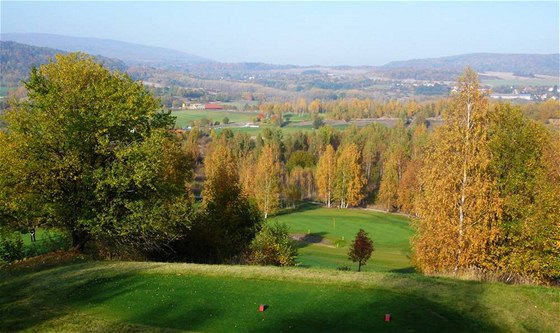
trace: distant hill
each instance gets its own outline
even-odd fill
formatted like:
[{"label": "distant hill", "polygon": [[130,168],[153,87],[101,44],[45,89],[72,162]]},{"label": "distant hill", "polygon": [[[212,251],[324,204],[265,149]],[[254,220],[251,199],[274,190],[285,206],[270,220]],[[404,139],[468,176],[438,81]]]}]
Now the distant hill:
[{"label": "distant hill", "polygon": [[[46,63],[57,54],[62,54],[66,53],[65,51],[51,48],[33,46],[9,41],[0,41],[0,85],[7,87],[14,87],[19,85],[22,80],[26,79],[31,68]],[[108,69],[124,71],[128,68],[125,63],[117,59],[112,59],[101,56],[95,56],[97,60],[105,65]]]},{"label": "distant hill", "polygon": [[153,47],[131,43],[105,39],[77,37],[64,36],[51,34],[33,33],[1,33],[0,40],[7,41],[13,41],[36,46],[54,48],[70,52],[79,51],[95,55],[100,55],[111,58],[117,58],[122,60],[129,64],[164,65],[171,65],[195,63],[210,62],[210,60],[198,56],[175,50],[157,47]]},{"label": "distant hill", "polygon": [[491,71],[494,72],[507,72],[518,73],[524,75],[533,75],[538,74],[542,75],[559,76],[560,70],[560,54],[506,54],[484,53],[469,54],[436,58],[418,59],[403,61],[393,61],[379,68],[391,72],[397,76],[399,72],[403,74],[412,71],[419,73],[427,74],[430,72],[457,73],[463,70],[467,66],[473,67],[476,71],[481,72]]}]

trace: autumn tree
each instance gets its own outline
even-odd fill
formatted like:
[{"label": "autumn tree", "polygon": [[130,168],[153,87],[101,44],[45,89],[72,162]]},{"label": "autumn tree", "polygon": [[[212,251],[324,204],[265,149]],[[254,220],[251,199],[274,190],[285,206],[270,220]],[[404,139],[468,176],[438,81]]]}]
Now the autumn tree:
[{"label": "autumn tree", "polygon": [[256,206],[250,202],[242,192],[237,169],[237,162],[225,140],[215,142],[204,162],[205,166],[205,179],[202,194],[203,199],[201,208],[195,220],[191,233],[185,240],[187,251],[186,255],[188,259],[196,262],[219,263],[238,260],[239,256],[245,251],[256,234],[260,229],[260,215]]},{"label": "autumn tree", "polygon": [[373,241],[369,237],[367,233],[361,228],[352,242],[349,248],[348,257],[352,262],[358,262],[358,271],[361,271],[361,267],[365,265],[370,258],[374,250]]},{"label": "autumn tree", "polygon": [[414,125],[411,143],[411,155],[409,160],[405,163],[404,170],[398,184],[397,203],[400,211],[405,213],[414,215],[414,205],[417,196],[421,189],[421,185],[420,172],[423,166],[424,162],[423,156],[427,141],[428,136],[427,127],[422,123],[415,126]]},{"label": "autumn tree", "polygon": [[360,161],[360,153],[355,144],[347,144],[339,149],[336,165],[336,173],[334,191],[334,196],[339,203],[339,208],[346,208],[358,205],[363,197],[362,189],[365,183],[365,180],[363,176]]},{"label": "autumn tree", "polygon": [[109,71],[88,56],[81,54],[56,55],[56,60],[32,70],[26,85],[28,99],[13,102],[10,109],[3,116],[8,130],[0,135],[0,208],[7,216],[2,223],[30,224],[41,223],[48,226],[64,228],[71,234],[73,245],[80,250],[91,239],[110,247],[124,245],[143,249],[155,247],[186,230],[191,204],[185,185],[190,176],[191,165],[174,137],[169,134],[174,122],[169,113],[161,112],[159,103],[141,84],[132,80],[125,74]]},{"label": "autumn tree", "polygon": [[488,104],[483,92],[479,87],[477,73],[468,68],[458,80],[459,91],[454,97],[452,106],[445,116],[445,123],[435,130],[426,153],[424,167],[421,173],[422,189],[415,210],[419,217],[415,222],[416,235],[413,240],[413,246],[416,265],[424,272],[453,272],[470,267],[490,268],[493,264],[489,255],[498,235],[497,221],[500,214],[500,200],[497,194],[496,185],[490,174],[491,153],[489,149],[488,126]]},{"label": "autumn tree", "polygon": [[330,209],[334,196],[334,192],[336,180],[336,154],[332,146],[328,145],[324,153],[320,157],[317,165],[316,174],[316,180],[318,195],[326,204]]},{"label": "autumn tree", "polygon": [[401,121],[394,130],[393,128],[392,142],[384,154],[384,161],[382,171],[382,175],[377,202],[385,206],[388,211],[393,211],[399,209],[398,201],[399,187],[405,168],[410,158],[409,153],[409,148],[410,142],[407,130]]},{"label": "autumn tree", "polygon": [[271,214],[275,213],[279,206],[280,184],[280,165],[278,160],[278,156],[272,145],[265,145],[258,159],[255,172],[255,188],[254,195],[259,208],[263,214],[265,219]]},{"label": "autumn tree", "polygon": [[519,109],[508,105],[498,105],[491,114],[490,138],[490,147],[493,157],[490,167],[493,176],[495,177],[502,205],[502,211],[500,217],[500,236],[494,254],[499,269],[507,273],[509,278],[514,275],[526,277],[538,282],[551,282],[560,277],[560,223],[558,219],[560,215],[560,155],[560,139],[557,133],[552,133],[535,121],[525,118]]}]

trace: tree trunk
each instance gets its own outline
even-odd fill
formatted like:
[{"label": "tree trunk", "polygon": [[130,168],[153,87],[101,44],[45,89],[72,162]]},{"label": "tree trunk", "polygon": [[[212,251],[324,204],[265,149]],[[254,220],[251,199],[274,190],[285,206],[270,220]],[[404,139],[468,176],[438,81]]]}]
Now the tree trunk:
[{"label": "tree trunk", "polygon": [[74,229],[71,233],[72,237],[72,245],[73,249],[83,252],[85,245],[91,238],[91,236],[87,233],[83,231],[75,230]]},{"label": "tree trunk", "polygon": [[459,206],[459,221],[458,226],[459,230],[458,235],[458,247],[457,252],[456,263],[454,269],[454,274],[456,274],[458,270],[460,263],[460,258],[462,253],[464,230],[464,223],[465,215],[464,208],[466,201],[466,190],[468,178],[467,177],[467,169],[469,161],[468,150],[470,147],[471,114],[472,110],[472,105],[469,99],[467,102],[467,111],[466,128],[464,148],[465,150],[463,160],[463,166],[461,184],[461,194]]}]

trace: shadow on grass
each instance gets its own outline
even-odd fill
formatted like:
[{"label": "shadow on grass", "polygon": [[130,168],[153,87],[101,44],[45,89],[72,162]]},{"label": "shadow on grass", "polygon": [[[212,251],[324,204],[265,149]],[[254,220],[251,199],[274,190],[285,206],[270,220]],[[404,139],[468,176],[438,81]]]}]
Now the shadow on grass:
[{"label": "shadow on grass", "polygon": [[404,274],[411,274],[416,273],[416,269],[415,271],[414,267],[411,266],[409,267],[403,268],[390,270],[389,272],[393,273]]},{"label": "shadow on grass", "polygon": [[292,234],[291,236],[294,241],[295,241],[296,247],[298,249],[304,248],[313,244],[327,243],[326,242],[325,235],[327,235],[327,232],[318,232],[320,233],[298,234]]},{"label": "shadow on grass", "polygon": [[[35,273],[25,274],[26,270],[8,273],[2,272],[0,287],[0,332],[11,332],[30,329],[43,322],[69,314],[75,306],[77,297],[81,297],[83,291],[89,289],[92,283],[104,283],[103,279],[97,279],[89,280],[81,274],[77,274],[71,269],[74,265],[55,268],[51,270],[47,268]],[[112,276],[111,281],[128,281],[133,273],[124,273]],[[119,290],[113,290],[110,295],[104,295],[103,299],[120,295],[125,291]]]},{"label": "shadow on grass", "polygon": [[[114,275],[114,271],[108,270],[110,275],[103,277],[104,273],[97,270],[91,275],[87,273],[87,263],[81,270],[74,265],[42,270],[31,274],[26,271],[13,273],[2,272],[0,283],[0,332],[13,332],[27,330],[40,331],[43,323],[60,318],[64,321],[78,309],[87,309],[96,313],[96,307],[112,307],[116,321],[103,322],[103,331],[110,332],[112,323],[116,325],[114,332],[132,329],[126,325],[141,325],[153,327],[195,330],[203,325],[209,314],[215,313],[215,318],[219,317],[218,311],[209,304],[201,304],[190,307],[189,311],[171,311],[179,308],[184,299],[171,299],[155,301],[159,288],[155,290],[153,285],[143,280],[137,269]],[[147,295],[140,295],[141,302],[131,294],[140,291],[145,291]],[[95,328],[83,326],[83,330],[95,330]],[[127,303],[130,298],[137,301]],[[87,321],[81,325],[88,325]]]},{"label": "shadow on grass", "polygon": [[270,217],[273,218],[279,216],[295,213],[309,211],[319,209],[323,207],[323,205],[311,202],[303,202],[299,204],[294,208],[286,208],[279,211],[278,213]]},{"label": "shadow on grass", "polygon": [[[273,304],[274,308],[267,314],[267,321],[263,321],[253,328],[251,332],[394,332],[501,332],[500,328],[493,323],[490,318],[484,316],[478,298],[483,293],[483,286],[472,284],[467,287],[462,286],[460,292],[445,290],[446,294],[456,292],[457,302],[466,302],[468,307],[479,309],[474,313],[464,313],[453,306],[436,302],[437,296],[424,297],[421,290],[410,294],[404,286],[401,293],[396,288],[386,289],[367,289],[362,291],[360,297],[349,296],[345,306],[333,308],[329,303],[336,301],[327,297],[311,304],[303,311],[295,311],[285,308],[283,304]],[[390,314],[390,322],[385,321],[385,314]],[[345,297],[345,295],[337,295],[336,297]]]}]

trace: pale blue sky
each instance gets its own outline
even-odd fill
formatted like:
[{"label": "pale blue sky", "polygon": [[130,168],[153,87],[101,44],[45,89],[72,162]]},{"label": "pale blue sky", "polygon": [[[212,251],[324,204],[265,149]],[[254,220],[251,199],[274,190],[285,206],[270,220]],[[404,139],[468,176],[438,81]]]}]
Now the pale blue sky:
[{"label": "pale blue sky", "polygon": [[11,2],[1,0],[1,32],[39,32],[65,35],[113,39],[154,46],[169,47],[223,62],[258,62],[305,65],[317,64],[328,65],[381,65],[390,61],[481,52],[516,53],[559,53],[559,2],[291,2],[20,2]]}]

